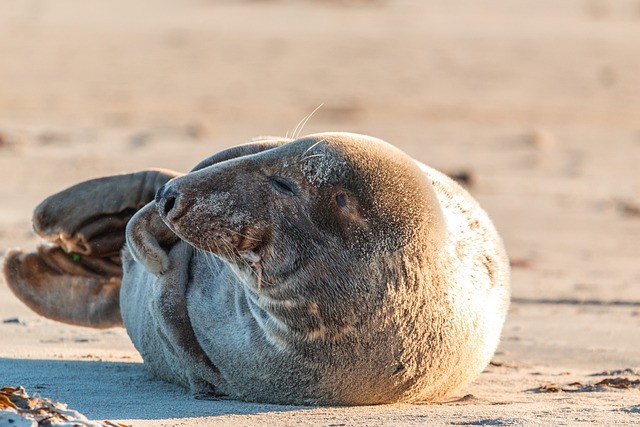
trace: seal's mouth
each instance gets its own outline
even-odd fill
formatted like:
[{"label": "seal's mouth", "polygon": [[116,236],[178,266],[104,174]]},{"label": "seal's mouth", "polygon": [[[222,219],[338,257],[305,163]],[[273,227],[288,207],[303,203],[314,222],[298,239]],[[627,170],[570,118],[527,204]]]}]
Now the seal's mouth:
[{"label": "seal's mouth", "polygon": [[199,249],[213,254],[231,264],[236,268],[254,277],[257,289],[260,290],[262,286],[268,284],[263,278],[263,262],[268,254],[268,250],[264,241],[243,233],[233,232],[227,229],[223,229],[204,237],[191,241],[191,239],[182,238]]},{"label": "seal's mouth", "polygon": [[259,247],[253,249],[244,251],[238,253],[242,259],[248,262],[253,264],[258,263],[262,260],[263,254],[263,249]]},{"label": "seal's mouth", "polygon": [[255,275],[257,283],[256,284],[258,290],[260,290],[263,284],[265,284],[263,277],[263,268],[262,261],[266,254],[266,250],[264,246],[259,245],[249,249],[238,252],[238,254],[243,261],[252,271]]},{"label": "seal's mouth", "polygon": [[248,230],[234,231],[228,228],[222,227],[204,233],[201,237],[202,243],[201,248],[218,255],[225,256],[235,256],[250,262],[259,262],[264,254],[264,245],[262,239],[257,236],[254,230]]}]

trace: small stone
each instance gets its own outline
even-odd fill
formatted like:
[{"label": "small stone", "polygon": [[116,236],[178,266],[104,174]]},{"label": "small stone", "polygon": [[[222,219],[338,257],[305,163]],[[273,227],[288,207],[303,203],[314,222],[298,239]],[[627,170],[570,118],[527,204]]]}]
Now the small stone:
[{"label": "small stone", "polygon": [[556,140],[553,134],[549,132],[542,129],[537,128],[532,131],[526,138],[526,142],[531,146],[539,150],[549,150],[553,148],[556,144]]}]

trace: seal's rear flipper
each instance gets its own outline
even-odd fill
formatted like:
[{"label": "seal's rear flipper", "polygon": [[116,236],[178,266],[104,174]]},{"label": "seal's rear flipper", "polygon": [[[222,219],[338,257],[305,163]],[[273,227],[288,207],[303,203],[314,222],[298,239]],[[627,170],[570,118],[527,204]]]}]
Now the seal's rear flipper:
[{"label": "seal's rear flipper", "polygon": [[101,328],[122,326],[119,303],[119,293],[122,270],[119,259],[103,258],[94,258],[68,253],[53,245],[42,245],[34,252],[24,253],[20,251],[12,250],[7,253],[4,265],[4,274],[7,285],[19,299],[40,315],[62,322],[82,326]]},{"label": "seal's rear flipper", "polygon": [[116,175],[82,182],[47,198],[36,207],[33,217],[34,230],[44,239],[62,248],[67,252],[100,257],[118,255],[125,241],[125,229],[128,222],[137,211],[154,199],[156,191],[169,180],[180,174],[172,171],[155,169],[128,174]]},{"label": "seal's rear flipper", "polygon": [[27,305],[36,312],[51,319],[76,325],[104,328],[122,325],[119,303],[119,293],[122,275],[122,267],[119,255],[125,241],[126,225],[134,214],[153,199],[157,190],[178,173],[165,170],[149,170],[135,173],[119,175],[82,182],[47,198],[35,209],[33,219],[34,230],[50,244],[40,246],[35,252],[10,251],[5,258],[4,275],[9,288]]}]

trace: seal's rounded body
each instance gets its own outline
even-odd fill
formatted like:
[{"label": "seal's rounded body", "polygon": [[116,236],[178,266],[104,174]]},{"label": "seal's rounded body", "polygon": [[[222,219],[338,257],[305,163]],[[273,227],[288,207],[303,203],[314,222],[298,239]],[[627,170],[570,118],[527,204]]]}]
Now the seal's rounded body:
[{"label": "seal's rounded body", "polygon": [[219,154],[199,164],[193,172],[168,180],[157,192],[154,201],[143,207],[127,222],[127,244],[122,252],[121,314],[130,337],[152,371],[160,377],[190,387],[194,392],[213,393],[250,401],[293,404],[360,404],[437,400],[471,381],[484,369],[497,347],[509,300],[508,262],[498,235],[487,216],[467,192],[446,176],[417,162],[381,140],[354,134],[326,133],[290,141],[271,139]]}]

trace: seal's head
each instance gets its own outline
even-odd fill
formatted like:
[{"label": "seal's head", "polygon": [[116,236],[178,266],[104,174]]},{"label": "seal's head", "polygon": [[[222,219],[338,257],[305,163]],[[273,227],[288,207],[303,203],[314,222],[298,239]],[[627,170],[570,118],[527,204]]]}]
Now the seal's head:
[{"label": "seal's head", "polygon": [[[378,139],[346,133],[327,133],[307,136],[259,153],[224,161],[171,180],[156,195],[156,205],[163,220],[177,235],[197,248],[213,253],[230,264],[251,290],[272,301],[288,301],[305,298],[312,310],[323,310],[323,301],[333,301],[332,312],[340,328],[354,316],[351,309],[341,311],[336,301],[351,296],[366,304],[366,295],[372,295],[390,283],[372,283],[372,274],[362,274],[362,270],[388,263],[390,257],[437,257],[437,247],[444,239],[444,222],[436,195],[430,183],[413,160],[392,146]],[[344,301],[346,307],[355,301]]]}]

